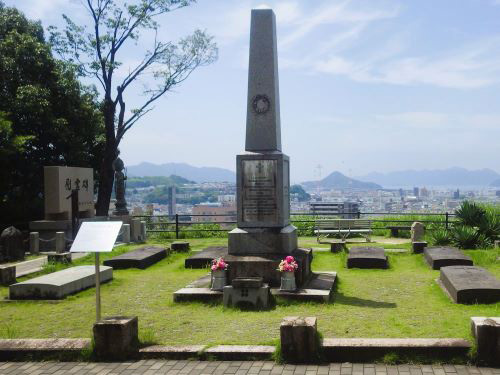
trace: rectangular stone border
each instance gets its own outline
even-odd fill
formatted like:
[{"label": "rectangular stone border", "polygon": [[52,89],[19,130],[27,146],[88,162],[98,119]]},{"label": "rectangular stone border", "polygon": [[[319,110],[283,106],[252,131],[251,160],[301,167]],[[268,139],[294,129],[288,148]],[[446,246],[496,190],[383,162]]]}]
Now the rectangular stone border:
[{"label": "rectangular stone border", "polygon": [[70,359],[77,359],[83,350],[90,349],[91,345],[91,340],[82,338],[76,339],[58,338],[60,339],[0,339],[0,360],[11,360],[42,359],[62,357]]}]

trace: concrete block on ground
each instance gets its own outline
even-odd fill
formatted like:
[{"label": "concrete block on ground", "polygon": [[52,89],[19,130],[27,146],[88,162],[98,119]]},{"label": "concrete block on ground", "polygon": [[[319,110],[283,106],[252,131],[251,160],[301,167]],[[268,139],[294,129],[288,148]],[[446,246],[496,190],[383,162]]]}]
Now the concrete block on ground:
[{"label": "concrete block on ground", "polygon": [[99,359],[114,360],[124,360],[129,358],[138,352],[138,317],[132,317],[114,316],[116,317],[107,317],[95,323],[93,327],[94,343],[95,343],[94,350],[96,355]]},{"label": "concrete block on ground", "polygon": [[268,284],[263,283],[261,277],[257,277],[253,278],[234,278],[231,286],[225,286],[223,289],[223,300],[224,306],[240,306],[243,304],[248,304],[258,308],[267,308],[269,303],[269,295],[270,293]]},{"label": "concrete block on ground", "polygon": [[384,269],[388,268],[387,256],[385,255],[384,248],[380,247],[352,247],[349,251],[347,262],[347,268],[355,268],[374,269],[378,268],[380,269]]},{"label": "concrete block on ground", "polygon": [[228,254],[228,247],[208,247],[199,252],[197,252],[193,255],[186,259],[185,260],[185,268],[191,268],[195,269],[204,268],[208,267],[213,259],[217,259],[221,257],[226,258]]},{"label": "concrete block on ground", "polygon": [[115,269],[121,269],[134,268],[145,269],[163,259],[167,256],[167,249],[163,247],[153,246],[144,246],[133,251],[116,256],[103,262],[104,265],[112,267]]},{"label": "concrete block on ground", "polygon": [[131,232],[131,241],[134,242],[140,242],[140,235],[141,230],[140,225],[141,227],[140,220],[136,218],[135,218],[130,221],[131,228],[130,226]]},{"label": "concrete block on ground", "polygon": [[282,321],[280,327],[281,353],[283,358],[286,362],[299,363],[306,363],[315,362],[319,359],[320,349],[320,342],[317,331],[317,321],[316,317],[285,317]]},{"label": "concrete block on ground", "polygon": [[40,250],[39,241],[39,232],[30,232],[29,237],[29,247],[30,253],[31,255],[35,255],[39,254]]},{"label": "concrete block on ground", "polygon": [[423,223],[419,222],[414,222],[411,226],[411,241],[414,242],[418,242],[422,241],[423,238],[425,233],[425,227]]},{"label": "concrete block on ground", "polygon": [[140,224],[140,242],[146,242],[147,240],[147,232],[146,223],[145,221],[141,221]]},{"label": "concrete block on ground", "polygon": [[346,245],[346,241],[341,240],[339,241],[331,242],[330,245],[331,246],[330,250],[332,253],[336,253],[343,250],[344,249]]},{"label": "concrete block on ground", "polygon": [[451,266],[472,266],[473,262],[471,258],[458,249],[453,247],[429,247],[424,249],[424,257],[426,261],[433,270],[438,270],[442,267]]},{"label": "concrete block on ground", "polygon": [[[61,299],[69,295],[91,287],[95,287],[95,266],[91,266],[78,266],[69,268],[43,276],[38,277],[19,283],[14,284],[9,287],[9,299]],[[100,270],[100,279],[102,283],[113,279],[113,268],[101,265]]]},{"label": "concrete block on ground", "polygon": [[171,243],[171,249],[172,251],[181,252],[188,252],[190,247],[189,242],[181,241],[175,241]]},{"label": "concrete block on ground", "polygon": [[6,286],[16,283],[16,266],[14,265],[6,265],[4,266],[0,266],[0,284]]},{"label": "concrete block on ground", "polygon": [[475,338],[476,342],[478,359],[484,363],[492,366],[496,366],[500,365],[500,317],[471,317],[471,327],[472,333]]},{"label": "concrete block on ground", "polygon": [[419,254],[423,253],[428,243],[425,241],[414,241],[416,242],[412,242],[412,250],[413,254]]},{"label": "concrete block on ground", "polygon": [[440,268],[440,277],[439,281],[441,285],[455,303],[471,304],[472,303],[495,303],[500,301],[500,281],[493,275],[484,268],[473,266],[448,266]]}]

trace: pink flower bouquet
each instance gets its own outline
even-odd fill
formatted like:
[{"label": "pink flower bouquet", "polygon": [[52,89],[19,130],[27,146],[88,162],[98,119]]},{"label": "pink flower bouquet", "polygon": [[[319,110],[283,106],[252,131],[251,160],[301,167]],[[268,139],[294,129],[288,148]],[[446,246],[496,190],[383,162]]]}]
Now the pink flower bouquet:
[{"label": "pink flower bouquet", "polygon": [[298,269],[298,265],[294,258],[291,256],[287,256],[285,259],[280,262],[278,270],[282,272],[293,272]]},{"label": "pink flower bouquet", "polygon": [[222,270],[226,270],[228,266],[228,265],[224,260],[222,257],[221,258],[215,259],[212,260],[211,265],[211,270],[213,271]]}]

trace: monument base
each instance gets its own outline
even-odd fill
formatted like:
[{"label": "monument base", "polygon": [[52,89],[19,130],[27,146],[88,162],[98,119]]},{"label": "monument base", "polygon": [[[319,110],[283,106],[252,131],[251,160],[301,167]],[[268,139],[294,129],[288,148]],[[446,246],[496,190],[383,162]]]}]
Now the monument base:
[{"label": "monument base", "polygon": [[[227,270],[227,281],[230,285],[232,280],[236,278],[261,277],[265,283],[272,287],[279,287],[281,282],[281,274],[278,269],[279,264],[285,257],[281,254],[272,253],[274,254],[244,255],[235,255],[229,254],[225,259],[229,266]],[[295,274],[295,278],[298,289],[307,282],[311,276],[312,250],[297,248],[287,255],[293,255],[299,266]]]},{"label": "monument base", "polygon": [[280,256],[290,255],[298,247],[297,230],[293,225],[289,225],[282,228],[235,228],[228,234],[229,254],[234,255],[253,254],[251,255],[266,254],[277,254]]},{"label": "monument base", "polygon": [[50,251],[55,251],[55,240],[56,232],[65,232],[65,238],[72,238],[72,224],[71,220],[39,220],[29,222],[29,228],[30,232],[39,232],[39,251],[45,252]]}]

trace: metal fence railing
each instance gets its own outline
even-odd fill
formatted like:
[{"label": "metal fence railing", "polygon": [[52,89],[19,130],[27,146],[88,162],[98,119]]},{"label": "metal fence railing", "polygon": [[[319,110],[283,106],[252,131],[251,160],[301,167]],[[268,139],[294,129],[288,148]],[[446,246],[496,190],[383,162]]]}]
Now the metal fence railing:
[{"label": "metal fence railing", "polygon": [[[135,218],[139,218],[146,222],[146,226],[147,232],[154,233],[175,233],[175,239],[179,238],[181,232],[227,232],[231,230],[236,226],[237,222],[234,214],[177,214],[175,215],[134,215]],[[416,220],[405,220],[403,216],[418,216],[421,223],[428,224],[438,224],[443,225],[447,230],[453,223],[455,214],[446,212],[444,213],[420,213],[375,212],[320,213],[308,212],[295,212],[290,214],[292,223],[307,225],[309,223],[313,224],[318,219],[331,217],[368,218],[375,223],[382,223],[373,229],[390,229],[388,225],[383,226],[383,223],[387,223],[410,224]],[[227,220],[218,220],[218,218],[230,218]],[[388,216],[394,216],[400,218],[388,218]],[[299,232],[304,229],[299,227]],[[198,218],[206,218],[209,220],[201,219]],[[429,217],[428,221],[425,217]],[[209,228],[212,224],[213,228]]]}]

